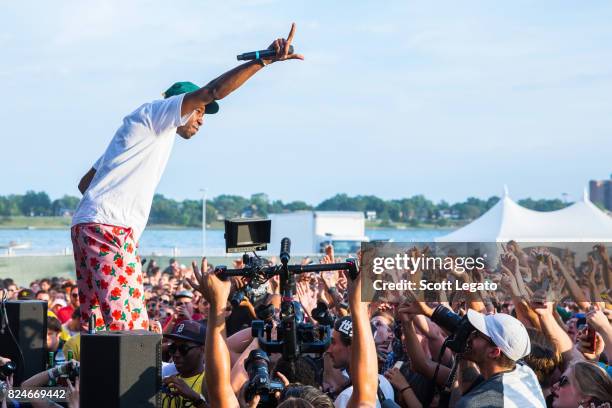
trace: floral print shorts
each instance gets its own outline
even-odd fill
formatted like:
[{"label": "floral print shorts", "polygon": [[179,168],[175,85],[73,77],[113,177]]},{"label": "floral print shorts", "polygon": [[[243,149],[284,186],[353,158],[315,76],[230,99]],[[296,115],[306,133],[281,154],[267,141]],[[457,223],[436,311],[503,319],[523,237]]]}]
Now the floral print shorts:
[{"label": "floral print shorts", "polygon": [[149,323],[144,300],[143,277],[140,257],[137,254],[137,244],[133,238],[132,230],[128,228],[92,223],[73,225],[71,232],[79,293],[82,328],[88,322],[91,314],[95,316],[96,330],[126,330],[149,329]]}]

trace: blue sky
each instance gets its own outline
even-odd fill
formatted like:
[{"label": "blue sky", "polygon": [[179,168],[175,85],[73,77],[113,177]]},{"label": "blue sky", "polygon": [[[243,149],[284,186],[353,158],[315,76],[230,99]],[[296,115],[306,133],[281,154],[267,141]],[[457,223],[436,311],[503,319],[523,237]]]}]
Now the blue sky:
[{"label": "blue sky", "polygon": [[219,115],[210,116],[194,140],[178,139],[158,192],[177,199],[199,197],[199,188],[208,187],[209,195],[267,193],[271,198],[316,203],[339,192],[350,194],[374,194],[387,199],[422,194],[435,200],[457,201],[473,196],[501,195],[506,183],[512,197],[559,198],[563,192],[577,200],[589,179],[605,179],[612,173],[612,25],[612,3],[605,1],[483,1],[287,2],[255,1],[4,2],[0,8],[0,82],[4,96],[0,116],[3,126],[0,194],[22,193],[29,189],[45,190],[54,198],[66,193],[77,195],[76,183],[105,148],[124,116],[142,103],[156,99],[173,81],[188,80],[202,84],[236,65],[236,54],[266,47],[275,37],[286,36],[292,20],[297,24],[295,47],[306,56],[305,62],[291,61],[267,67],[239,90],[222,101]]}]

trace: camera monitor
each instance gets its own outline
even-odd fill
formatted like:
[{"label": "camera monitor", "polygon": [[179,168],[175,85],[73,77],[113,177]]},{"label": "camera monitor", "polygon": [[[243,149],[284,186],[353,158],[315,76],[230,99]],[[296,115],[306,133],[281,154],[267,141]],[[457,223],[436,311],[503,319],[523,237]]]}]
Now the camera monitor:
[{"label": "camera monitor", "polygon": [[237,219],[225,220],[225,235],[226,253],[233,253],[257,251],[263,251],[267,250],[267,244],[270,243],[271,224],[271,220],[265,219],[251,219],[239,218]]}]

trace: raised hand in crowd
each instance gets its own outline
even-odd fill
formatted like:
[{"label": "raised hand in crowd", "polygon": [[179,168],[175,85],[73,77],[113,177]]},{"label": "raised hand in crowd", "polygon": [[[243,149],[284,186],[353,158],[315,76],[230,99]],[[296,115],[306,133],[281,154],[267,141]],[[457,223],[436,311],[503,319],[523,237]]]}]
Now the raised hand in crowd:
[{"label": "raised hand in crowd", "polygon": [[596,331],[601,338],[604,348],[603,352],[604,352],[609,362],[612,362],[612,325],[607,317],[602,310],[595,309],[588,312],[586,316],[587,323],[589,327]]},{"label": "raised hand in crowd", "polygon": [[296,295],[302,306],[307,315],[310,316],[313,309],[317,307],[318,291],[318,286],[313,285],[314,282],[316,285],[316,277],[312,276],[309,274],[303,273],[305,274],[301,274],[297,277],[296,288]]},{"label": "raised hand in crowd", "polygon": [[[350,362],[351,378],[353,382],[353,392],[349,400],[347,408],[372,408],[376,406],[378,383],[377,356],[375,344],[371,329],[366,303],[362,301],[362,280],[358,277],[353,280],[348,278],[349,305],[352,317],[352,330],[353,330]],[[361,260],[360,253],[357,258]],[[359,269],[361,266],[361,262],[359,262]]]},{"label": "raised hand in crowd", "polygon": [[230,377],[231,368],[229,351],[225,339],[225,312],[231,288],[231,281],[224,281],[217,277],[214,272],[204,271],[205,264],[203,260],[201,273],[194,261],[192,265],[196,280],[187,280],[193,289],[201,293],[210,305],[205,345],[206,381],[210,405],[214,407],[225,408],[235,408],[240,406],[231,386]]}]

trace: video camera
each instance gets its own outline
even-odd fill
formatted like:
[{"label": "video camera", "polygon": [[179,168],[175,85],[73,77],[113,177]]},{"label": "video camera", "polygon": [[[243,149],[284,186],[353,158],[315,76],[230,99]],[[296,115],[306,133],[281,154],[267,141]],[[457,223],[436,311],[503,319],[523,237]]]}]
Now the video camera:
[{"label": "video camera", "polygon": [[[273,321],[268,310],[261,310],[261,320],[254,320],[251,326],[252,336],[258,339],[261,350],[253,350],[245,364],[250,379],[248,396],[262,395],[260,406],[276,406],[267,404],[277,403],[275,399],[263,404],[264,395],[270,395],[282,389],[282,385],[270,380],[267,355],[271,353],[282,353],[282,359],[289,363],[292,372],[284,373],[291,377],[295,375],[295,363],[303,353],[323,354],[331,343],[331,324],[333,320],[329,313],[319,304],[315,310],[316,319],[320,324],[305,323],[303,319],[304,313],[300,303],[292,299],[296,289],[295,276],[302,273],[342,270],[348,271],[350,279],[357,279],[357,260],[349,259],[344,263],[297,265],[289,265],[291,242],[289,238],[282,238],[281,243],[280,257],[281,264],[268,266],[255,252],[253,256],[243,255],[244,267],[240,269],[229,269],[221,265],[217,266],[215,272],[222,280],[234,276],[245,277],[246,287],[232,297],[233,303],[241,301],[243,296],[248,296],[254,285],[262,285],[274,276],[280,276],[280,288],[282,299],[280,311],[280,319],[276,331],[276,338],[272,338]],[[235,219],[225,221],[225,232],[226,252],[233,253],[262,250],[266,250],[270,239],[271,221],[259,219]]]},{"label": "video camera", "polygon": [[266,259],[256,256],[250,256],[247,254],[243,254],[243,260],[244,268],[252,273],[245,276],[246,284],[235,292],[230,299],[232,306],[237,307],[246,297],[253,305],[257,299],[259,292],[261,292],[260,287],[266,283],[266,279],[259,274],[259,269],[269,265]]},{"label": "video camera", "polygon": [[80,374],[80,361],[68,361],[62,365],[61,374],[57,380],[58,385],[66,387],[68,383],[68,379],[73,384],[74,384],[77,376],[78,378]]}]

